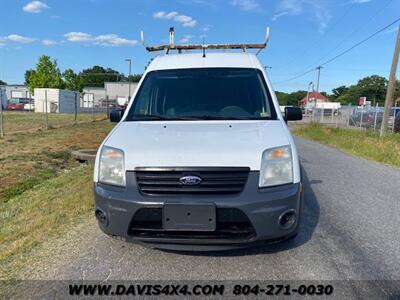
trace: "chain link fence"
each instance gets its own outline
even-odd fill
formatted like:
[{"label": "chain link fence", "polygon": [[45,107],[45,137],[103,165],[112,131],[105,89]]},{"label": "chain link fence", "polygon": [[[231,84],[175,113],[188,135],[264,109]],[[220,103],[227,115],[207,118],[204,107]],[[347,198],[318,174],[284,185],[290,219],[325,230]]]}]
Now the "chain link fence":
[{"label": "chain link fence", "polygon": [[[384,108],[377,105],[375,106],[356,106],[346,105],[348,106],[343,106],[338,109],[329,109],[319,108],[308,111],[307,110],[303,116],[303,122],[307,123],[311,122],[323,124],[329,126],[340,128],[347,128],[365,130],[367,129],[375,131],[379,131],[382,125]],[[400,132],[400,107],[396,105],[390,109],[387,127],[389,132]]]},{"label": "chain link fence", "polygon": [[116,99],[111,99],[107,96],[99,101],[83,106],[83,96],[77,93],[73,105],[69,104],[71,108],[68,113],[62,112],[57,108],[58,104],[53,101],[49,101],[42,104],[43,108],[39,112],[35,111],[35,102],[33,99],[26,103],[6,103],[0,101],[4,105],[0,105],[0,137],[13,134],[58,128],[83,123],[94,122],[108,119],[111,110],[119,106]]}]

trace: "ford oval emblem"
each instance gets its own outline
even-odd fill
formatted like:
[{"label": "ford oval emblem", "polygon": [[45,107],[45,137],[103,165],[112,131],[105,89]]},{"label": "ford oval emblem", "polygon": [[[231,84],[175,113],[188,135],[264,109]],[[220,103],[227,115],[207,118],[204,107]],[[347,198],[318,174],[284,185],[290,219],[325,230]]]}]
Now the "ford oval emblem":
[{"label": "ford oval emblem", "polygon": [[180,178],[179,180],[181,184],[186,185],[199,185],[202,180],[203,179],[197,176],[189,175],[190,176],[185,176]]}]

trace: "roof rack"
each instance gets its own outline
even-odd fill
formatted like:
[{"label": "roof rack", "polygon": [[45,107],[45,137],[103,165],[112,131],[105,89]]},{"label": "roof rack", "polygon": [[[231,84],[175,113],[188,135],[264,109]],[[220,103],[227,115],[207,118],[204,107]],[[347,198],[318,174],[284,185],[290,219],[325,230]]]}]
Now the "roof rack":
[{"label": "roof rack", "polygon": [[184,50],[203,50],[203,56],[205,56],[205,50],[210,49],[214,50],[215,49],[221,49],[225,50],[230,49],[242,49],[245,53],[249,49],[260,49],[256,53],[257,56],[260,53],[262,49],[266,48],[267,43],[270,35],[270,30],[268,26],[266,29],[266,34],[265,39],[263,43],[243,44],[179,44],[174,44],[174,29],[172,26],[169,30],[169,44],[160,45],[154,46],[149,46],[145,44],[143,31],[141,31],[141,42],[148,52],[165,51],[167,55],[170,50],[177,50],[180,54]]}]

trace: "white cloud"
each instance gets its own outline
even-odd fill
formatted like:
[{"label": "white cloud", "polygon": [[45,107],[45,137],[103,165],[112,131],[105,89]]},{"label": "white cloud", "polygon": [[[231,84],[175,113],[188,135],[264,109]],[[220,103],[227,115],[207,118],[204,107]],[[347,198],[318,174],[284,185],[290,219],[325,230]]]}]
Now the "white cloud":
[{"label": "white cloud", "polygon": [[273,17],[273,20],[276,20],[281,17],[287,15],[300,15],[303,11],[303,9],[304,1],[300,0],[283,0],[278,7],[277,11]]},{"label": "white cloud", "polygon": [[99,44],[105,46],[122,46],[126,45],[129,46],[133,46],[137,44],[137,40],[131,40],[124,38],[122,38],[115,34],[108,34],[106,35],[100,35],[96,37],[95,38],[95,44]]},{"label": "white cloud", "polygon": [[236,6],[245,11],[252,11],[260,8],[260,7],[259,3],[255,0],[233,0],[232,3],[233,6]]},{"label": "white cloud", "polygon": [[120,37],[115,34],[109,34],[94,36],[88,33],[80,32],[70,32],[64,35],[68,41],[81,43],[98,45],[105,46],[133,46],[137,44],[137,40],[131,40],[124,38]]},{"label": "white cloud", "polygon": [[193,27],[197,25],[197,21],[191,17],[189,16],[184,15],[180,15],[178,12],[174,11],[168,13],[163,11],[158,11],[153,14],[153,18],[159,19],[172,20],[179,23],[184,27]]},{"label": "white cloud", "polygon": [[53,40],[51,40],[45,39],[41,41],[42,45],[49,46],[58,44],[57,43],[57,42]]},{"label": "white cloud", "polygon": [[321,2],[316,1],[312,3],[312,7],[314,8],[314,12],[316,17],[319,24],[319,31],[321,34],[324,33],[324,32],[328,26],[329,22],[331,18],[331,15],[329,11],[322,2]]},{"label": "white cloud", "polygon": [[209,25],[207,25],[201,28],[199,29],[204,32],[208,32],[211,28],[211,26]]},{"label": "white cloud", "polygon": [[[327,2],[323,0],[282,0],[279,5],[272,19],[274,21],[282,17],[287,16],[296,16],[301,15],[306,12],[313,14],[316,21],[317,21],[320,33],[323,33],[327,27],[331,18],[330,12],[327,6]],[[367,1],[365,0],[356,0],[359,1]]]},{"label": "white cloud", "polygon": [[33,38],[25,37],[20,35],[14,34],[10,34],[10,35],[2,37],[0,37],[0,41],[4,42],[5,41],[9,41],[21,43],[31,43],[35,41],[35,39]]},{"label": "white cloud", "polygon": [[181,43],[189,43],[194,37],[194,36],[189,34],[185,34],[179,41]]},{"label": "white cloud", "polygon": [[49,7],[46,3],[39,1],[32,1],[28,3],[23,7],[23,9],[24,11],[30,13],[39,13],[44,9],[50,8]]},{"label": "white cloud", "polygon": [[0,42],[0,43],[0,48],[6,45],[4,44],[6,43]]},{"label": "white cloud", "polygon": [[357,4],[361,4],[365,3],[372,2],[372,0],[352,0],[352,3]]},{"label": "white cloud", "polygon": [[79,32],[70,32],[64,35],[67,39],[68,41],[73,42],[91,42],[93,39],[92,35],[87,33]]}]

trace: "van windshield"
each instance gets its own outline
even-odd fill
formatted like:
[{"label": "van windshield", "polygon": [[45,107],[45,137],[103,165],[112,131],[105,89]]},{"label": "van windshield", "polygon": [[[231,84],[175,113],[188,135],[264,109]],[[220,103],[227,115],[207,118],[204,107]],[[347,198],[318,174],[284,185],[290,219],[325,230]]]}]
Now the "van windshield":
[{"label": "van windshield", "polygon": [[254,120],[277,119],[270,94],[261,72],[255,69],[239,68],[199,68],[195,69],[161,70],[148,73],[136,96],[126,119],[127,121],[150,120]]}]

